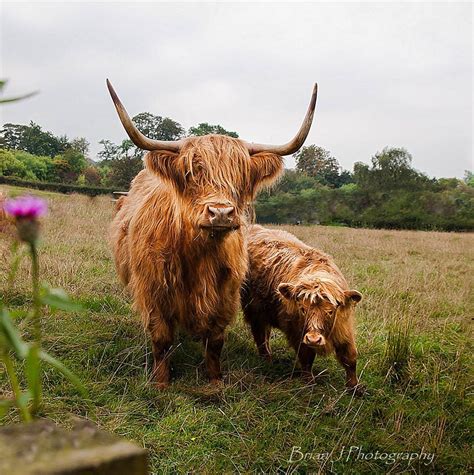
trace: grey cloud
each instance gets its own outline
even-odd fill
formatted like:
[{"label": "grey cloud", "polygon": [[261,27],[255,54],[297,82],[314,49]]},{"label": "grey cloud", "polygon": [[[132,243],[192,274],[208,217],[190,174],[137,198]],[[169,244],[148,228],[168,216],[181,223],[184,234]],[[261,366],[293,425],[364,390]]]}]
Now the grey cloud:
[{"label": "grey cloud", "polygon": [[369,161],[371,156],[386,145],[404,146],[414,155],[414,167],[436,176],[462,176],[464,170],[472,167],[472,17],[470,4],[419,4],[397,3],[360,4],[274,3],[252,4],[162,4],[85,3],[63,4],[7,4],[3,5],[1,36],[2,75],[11,79],[10,93],[41,89],[41,94],[31,100],[1,108],[2,122],[37,122],[55,133],[88,137],[96,153],[99,139],[123,140],[124,136],[105,87],[105,77],[112,80],[130,113],[146,111],[171,117],[189,127],[201,121],[218,123],[237,132],[246,139],[264,142],[284,142],[295,132],[305,112],[313,81],[318,81],[320,89],[315,123],[307,141],[330,149],[343,166],[350,169],[355,161]]}]

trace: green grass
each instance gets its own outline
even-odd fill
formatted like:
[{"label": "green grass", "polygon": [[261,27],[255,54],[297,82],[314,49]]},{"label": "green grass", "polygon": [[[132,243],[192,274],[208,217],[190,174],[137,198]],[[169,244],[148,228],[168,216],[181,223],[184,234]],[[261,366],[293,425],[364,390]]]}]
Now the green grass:
[{"label": "green grass", "polygon": [[[168,390],[159,394],[148,382],[151,360],[150,347],[128,297],[117,282],[106,240],[107,226],[113,214],[110,199],[37,193],[50,199],[51,213],[44,226],[41,260],[43,278],[55,286],[62,286],[88,309],[81,314],[49,313],[44,316],[45,348],[76,372],[89,389],[91,405],[81,399],[70,384],[52,370],[45,374],[45,401],[41,415],[67,425],[69,415],[92,418],[99,426],[133,440],[149,449],[153,474],[193,471],[197,473],[241,472],[290,473],[443,473],[470,473],[472,408],[469,404],[469,368],[473,366],[468,321],[473,313],[468,296],[471,283],[473,235],[465,234],[352,229],[333,227],[285,227],[303,240],[332,254],[353,287],[365,295],[356,313],[360,379],[368,388],[366,395],[357,399],[344,391],[344,373],[332,357],[315,361],[314,371],[322,374],[313,385],[306,385],[296,376],[294,355],[278,332],[272,333],[273,365],[260,360],[240,314],[231,328],[222,354],[226,385],[220,392],[210,389],[204,376],[201,345],[185,335],[178,336],[173,355],[173,383]],[[7,289],[5,273],[9,265],[9,238],[0,237],[0,294],[14,309],[28,305],[28,268],[22,264],[14,289]],[[434,460],[428,466],[418,460],[399,460],[390,465],[381,460],[357,459],[357,453],[346,459],[350,445],[361,447],[363,452],[434,452]],[[308,456],[299,462],[289,463],[293,446]],[[0,367],[0,394],[10,392]],[[5,424],[19,419],[13,411],[5,417]],[[27,322],[19,322],[23,331],[28,334]],[[347,449],[343,458],[338,459],[343,446]],[[2,186],[0,190],[9,192],[14,189]]]}]

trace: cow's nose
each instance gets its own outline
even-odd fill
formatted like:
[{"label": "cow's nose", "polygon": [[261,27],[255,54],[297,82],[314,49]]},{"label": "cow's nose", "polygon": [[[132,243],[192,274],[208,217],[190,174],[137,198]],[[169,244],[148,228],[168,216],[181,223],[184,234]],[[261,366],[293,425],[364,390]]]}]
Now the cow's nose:
[{"label": "cow's nose", "polygon": [[311,346],[321,346],[325,345],[326,342],[324,336],[319,333],[317,333],[309,332],[305,334],[303,342],[308,345]]},{"label": "cow's nose", "polygon": [[212,226],[229,226],[233,221],[235,213],[235,207],[218,207],[208,206],[208,214],[209,220]]}]

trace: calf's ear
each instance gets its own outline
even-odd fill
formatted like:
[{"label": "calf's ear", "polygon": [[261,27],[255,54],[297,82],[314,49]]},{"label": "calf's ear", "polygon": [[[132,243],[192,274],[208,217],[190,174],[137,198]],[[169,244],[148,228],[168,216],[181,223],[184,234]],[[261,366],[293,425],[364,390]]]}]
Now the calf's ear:
[{"label": "calf's ear", "polygon": [[344,292],[344,294],[346,298],[346,301],[350,301],[349,300],[355,303],[359,303],[360,302],[362,298],[362,294],[356,290],[349,290]]},{"label": "calf's ear", "polygon": [[253,197],[262,189],[271,185],[276,180],[277,180],[283,171],[283,158],[280,156],[272,153],[263,152],[251,156],[251,174],[252,188],[251,193]]},{"label": "calf's ear", "polygon": [[162,178],[173,182],[178,189],[183,189],[185,184],[184,179],[184,170],[180,170],[177,158],[177,154],[166,151],[151,151],[146,154],[144,158],[146,168],[160,176]]},{"label": "calf's ear", "polygon": [[294,284],[288,283],[282,283],[278,285],[278,292],[285,298],[289,300],[295,297],[295,293],[296,287]]}]

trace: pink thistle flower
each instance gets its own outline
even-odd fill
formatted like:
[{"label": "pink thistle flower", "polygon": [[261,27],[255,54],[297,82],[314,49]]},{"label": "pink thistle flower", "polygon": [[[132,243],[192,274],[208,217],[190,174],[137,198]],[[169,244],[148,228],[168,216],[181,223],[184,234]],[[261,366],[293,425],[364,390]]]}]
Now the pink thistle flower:
[{"label": "pink thistle flower", "polygon": [[47,203],[45,200],[32,196],[25,195],[18,198],[17,199],[7,200],[4,206],[5,212],[15,218],[15,222],[17,229],[19,238],[23,241],[28,243],[34,247],[38,238],[40,225],[38,219],[39,218],[47,213]]},{"label": "pink thistle flower", "polygon": [[4,206],[5,211],[12,216],[18,219],[22,219],[35,220],[47,213],[47,203],[45,200],[32,196],[26,195],[15,199],[7,200]]}]

